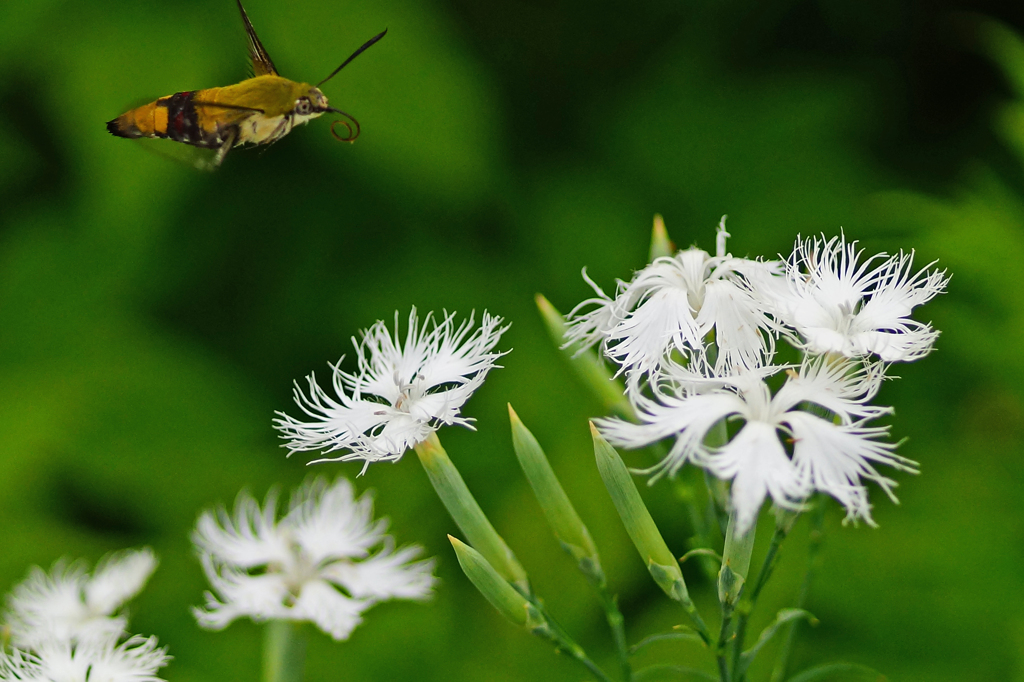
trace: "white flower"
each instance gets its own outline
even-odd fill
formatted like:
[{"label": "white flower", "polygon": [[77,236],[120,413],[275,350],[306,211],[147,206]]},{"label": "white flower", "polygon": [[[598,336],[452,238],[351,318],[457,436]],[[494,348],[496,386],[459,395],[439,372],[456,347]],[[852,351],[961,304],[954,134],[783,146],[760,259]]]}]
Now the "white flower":
[{"label": "white flower", "polygon": [[415,545],[396,550],[392,538],[385,534],[387,520],[372,520],[373,500],[367,493],[355,500],[351,483],[342,477],[330,485],[321,476],[308,481],[292,493],[288,513],[278,522],[275,495],[269,495],[263,510],[252,496],[242,492],[237,499],[233,517],[224,509],[200,515],[193,537],[205,571],[216,594],[206,593],[206,608],[192,610],[201,626],[220,630],[239,617],[249,617],[257,621],[274,619],[312,622],[336,640],[346,640],[361,620],[361,614],[378,602],[393,599],[428,599],[434,582],[432,560],[412,562],[421,550]]},{"label": "white flower", "polygon": [[17,650],[0,652],[0,682],[161,682],[155,673],[170,660],[165,648],[158,648],[156,637],[145,638],[136,636],[119,645],[115,635],[86,640],[75,643],[50,641],[45,643],[33,654]]},{"label": "white flower", "polygon": [[439,323],[430,313],[420,327],[414,308],[410,314],[404,345],[398,342],[398,322],[396,313],[394,338],[381,320],[363,334],[361,342],[356,342],[357,371],[351,374],[340,370],[340,362],[332,367],[334,397],[318,385],[313,374],[308,377],[309,391],[307,396],[296,384],[295,399],[300,409],[313,421],[303,422],[278,411],[274,424],[288,441],[285,445],[291,452],[318,450],[329,452],[348,450],[348,454],[315,461],[362,460],[366,463],[399,459],[405,451],[422,442],[442,424],[457,424],[471,428],[472,420],[461,416],[460,410],[503,354],[493,350],[504,331],[501,318],[484,313],[479,328],[472,332],[473,316],[458,326],[454,324],[454,314],[445,314]]},{"label": "white flower", "polygon": [[157,559],[150,548],[115,553],[100,561],[92,575],[88,575],[82,563],[76,563],[67,568],[63,562],[57,562],[48,574],[35,566],[27,579],[15,587],[9,596],[5,619],[10,630],[12,643],[17,647],[34,650],[43,643],[50,641],[70,643],[99,636],[113,635],[115,639],[126,630],[126,618],[116,613],[122,605],[140,591],[156,567]]},{"label": "white flower", "polygon": [[653,373],[667,361],[674,349],[689,357],[704,354],[707,335],[714,329],[717,354],[714,364],[718,369],[739,365],[753,368],[768,362],[773,352],[777,327],[751,289],[750,281],[776,276],[781,272],[781,263],[735,258],[725,253],[724,219],[718,231],[718,254],[713,256],[695,247],[678,252],[675,256],[658,258],[634,275],[630,282],[618,281],[616,297],[611,299],[584,273],[584,277],[598,295],[581,303],[570,312],[566,339],[584,349],[600,342],[605,353],[620,366],[620,372]]},{"label": "white flower", "polygon": [[777,305],[779,315],[799,333],[804,349],[817,353],[835,353],[854,358],[864,357],[873,354],[887,362],[916,360],[929,353],[938,334],[930,325],[908,318],[914,308],[943,292],[948,281],[945,271],[927,271],[927,266],[913,274],[913,252],[894,255],[878,254],[858,263],[864,250],[858,249],[856,241],[849,243],[841,235],[824,242],[824,237],[797,241],[794,251],[787,263],[788,292],[778,298]]},{"label": "white flower", "polygon": [[[894,445],[878,440],[889,433],[886,427],[866,427],[864,422],[889,412],[888,408],[869,405],[882,378],[879,365],[858,366],[847,362],[830,363],[821,358],[804,363],[797,372],[787,368],[788,380],[773,397],[760,373],[746,372],[705,379],[685,371],[669,368],[654,388],[655,398],[634,395],[639,425],[616,419],[597,420],[600,430],[612,444],[630,448],[642,447],[673,435],[676,441],[665,459],[649,472],[675,474],[687,461],[703,467],[721,479],[732,481],[731,502],[741,534],[751,527],[766,496],[782,507],[796,508],[815,490],[830,494],[846,507],[849,519],[863,519],[873,525],[862,478],[876,481],[892,499],[895,482],[880,475],[871,464],[875,462],[914,472],[915,463],[893,454]],[[742,419],[742,425],[724,445],[710,446],[704,441],[712,427],[724,420]],[[835,421],[805,409],[809,404],[836,417]]]}]

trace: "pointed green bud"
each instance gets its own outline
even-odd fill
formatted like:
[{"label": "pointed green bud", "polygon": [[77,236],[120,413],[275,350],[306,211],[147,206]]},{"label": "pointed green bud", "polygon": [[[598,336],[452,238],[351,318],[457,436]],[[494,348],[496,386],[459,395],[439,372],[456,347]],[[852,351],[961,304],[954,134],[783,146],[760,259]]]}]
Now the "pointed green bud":
[{"label": "pointed green bud", "polygon": [[538,441],[522,422],[509,403],[509,411],[514,449],[525,475],[531,486],[549,525],[562,546],[573,558],[582,572],[597,585],[604,586],[605,580],[596,547],[588,531],[563,489]]},{"label": "pointed green bud", "polygon": [[737,517],[734,511],[729,518],[726,534],[722,565],[719,575],[718,588],[720,602],[724,605],[731,607],[735,605],[748,575],[755,535],[755,525],[753,525],[741,536],[737,530]]},{"label": "pointed green bud", "polygon": [[566,342],[565,335],[566,323],[564,318],[543,295],[537,294],[535,298],[536,304],[555,346],[560,348],[581,381],[601,403],[605,410],[624,417],[630,417],[634,414],[632,407],[624,395],[624,387],[620,380],[614,378],[610,370],[600,359],[594,348],[577,353],[577,349],[570,347],[563,347]]},{"label": "pointed green bud", "polygon": [[643,501],[633,480],[620,456],[591,423],[591,428],[598,469],[627,532],[658,585],[672,598],[681,601],[688,601],[689,597],[678,562],[668,547]]},{"label": "pointed green bud", "polygon": [[496,531],[472,495],[458,471],[447,455],[435,433],[414,448],[437,494],[453,519],[468,539],[505,580],[514,584],[526,594],[530,593],[529,582],[525,571],[503,539]]},{"label": "pointed green bud", "polygon": [[707,629],[690,597],[678,562],[668,547],[644,503],[634,482],[620,456],[591,422],[591,429],[598,469],[623,524],[654,580],[670,598],[680,603],[694,622],[698,633],[706,643],[710,641]]},{"label": "pointed green bud", "polygon": [[544,634],[547,629],[546,619],[524,596],[509,584],[479,552],[452,536],[447,535],[455,551],[462,570],[482,595],[506,618],[516,624],[538,634]]},{"label": "pointed green bud", "polygon": [[663,257],[669,257],[675,254],[676,250],[675,246],[671,241],[668,235],[663,218],[660,214],[655,214],[649,255],[649,262],[653,262],[656,258]]}]

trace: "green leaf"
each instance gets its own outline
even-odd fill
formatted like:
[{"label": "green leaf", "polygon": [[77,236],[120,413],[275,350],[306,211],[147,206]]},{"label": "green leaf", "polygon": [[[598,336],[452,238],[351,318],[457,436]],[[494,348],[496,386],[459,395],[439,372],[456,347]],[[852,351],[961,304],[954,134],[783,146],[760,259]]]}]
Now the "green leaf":
[{"label": "green leaf", "polygon": [[885,682],[886,676],[867,666],[847,663],[833,663],[819,666],[806,670],[789,679],[788,682],[816,682],[830,680],[863,680],[873,682]]},{"label": "green leaf", "polygon": [[629,648],[628,654],[634,655],[648,646],[655,643],[663,641],[689,641],[702,642],[701,637],[686,626],[678,626],[692,631],[686,632],[675,632],[661,633],[648,636],[636,644]]},{"label": "green leaf", "polygon": [[771,640],[781,627],[798,619],[806,619],[813,625],[817,624],[817,619],[810,613],[802,609],[791,608],[779,610],[775,620],[762,631],[757,642],[749,649],[741,655],[736,674],[737,679],[741,679],[751,663],[762,648]]},{"label": "green leaf", "polygon": [[723,563],[723,557],[712,549],[706,548],[698,548],[689,551],[679,558],[679,563],[682,564],[690,558],[694,556],[707,556],[716,560],[719,564]]},{"label": "green leaf", "polygon": [[588,531],[562,487],[538,441],[522,422],[509,403],[509,410],[514,451],[541,507],[545,518],[562,546],[573,558],[582,572],[597,585],[605,585],[605,579],[596,547]]},{"label": "green leaf", "polygon": [[654,665],[636,672],[633,677],[634,682],[653,682],[659,680],[696,680],[717,682],[718,678],[705,672],[695,669],[682,666],[666,665]]}]

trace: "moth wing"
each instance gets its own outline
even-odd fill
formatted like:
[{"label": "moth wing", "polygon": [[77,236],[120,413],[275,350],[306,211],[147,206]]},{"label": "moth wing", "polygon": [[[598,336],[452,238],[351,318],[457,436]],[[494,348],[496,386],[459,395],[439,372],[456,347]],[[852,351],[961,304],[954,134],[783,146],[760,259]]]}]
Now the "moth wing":
[{"label": "moth wing", "polygon": [[205,171],[212,171],[218,166],[217,159],[219,153],[218,149],[203,148],[176,143],[171,140],[156,138],[139,138],[133,142],[138,147],[167,161],[196,170]]},{"label": "moth wing", "polygon": [[236,0],[244,25],[248,40],[248,51],[252,62],[253,76],[272,75],[279,75],[270,57],[263,46],[258,37],[242,5],[241,0]]}]

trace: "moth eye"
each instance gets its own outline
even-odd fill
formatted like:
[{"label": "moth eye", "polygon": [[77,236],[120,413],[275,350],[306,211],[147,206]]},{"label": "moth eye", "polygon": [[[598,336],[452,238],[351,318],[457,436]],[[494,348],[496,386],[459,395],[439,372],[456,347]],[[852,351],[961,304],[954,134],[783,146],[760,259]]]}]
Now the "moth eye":
[{"label": "moth eye", "polygon": [[311,105],[308,98],[300,98],[297,103],[295,108],[296,112],[300,115],[308,115],[311,109]]}]

